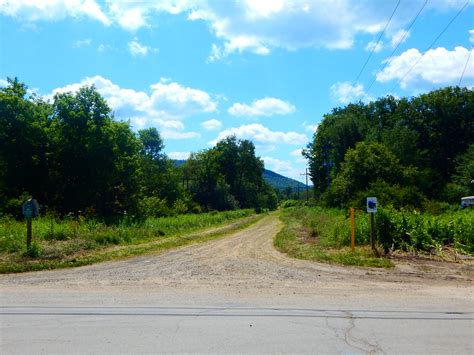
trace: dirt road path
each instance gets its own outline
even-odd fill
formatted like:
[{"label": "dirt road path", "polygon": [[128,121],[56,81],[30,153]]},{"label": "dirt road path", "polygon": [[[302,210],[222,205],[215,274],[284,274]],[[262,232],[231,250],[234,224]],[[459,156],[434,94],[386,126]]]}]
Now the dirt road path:
[{"label": "dirt road path", "polygon": [[206,293],[219,292],[231,295],[245,294],[254,296],[277,295],[339,295],[344,292],[362,296],[368,293],[379,293],[384,297],[392,297],[394,293],[407,292],[447,292],[454,298],[463,298],[472,293],[472,282],[473,270],[472,265],[425,262],[420,266],[413,263],[400,263],[393,270],[345,267],[293,259],[273,249],[273,237],[281,228],[281,223],[276,216],[270,215],[248,228],[227,237],[202,244],[190,246],[156,255],[149,255],[127,260],[105,263],[72,269],[0,276],[0,285],[4,288],[23,286],[70,289],[81,288],[91,290],[112,287],[137,290],[144,287],[149,293],[153,290],[182,290]]}]

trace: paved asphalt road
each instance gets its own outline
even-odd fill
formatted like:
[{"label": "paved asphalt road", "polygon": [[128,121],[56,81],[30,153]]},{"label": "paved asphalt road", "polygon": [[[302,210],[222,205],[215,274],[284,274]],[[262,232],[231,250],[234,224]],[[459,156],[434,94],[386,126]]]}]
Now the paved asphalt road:
[{"label": "paved asphalt road", "polygon": [[233,307],[181,307],[121,306],[117,307],[103,306],[43,306],[5,306],[1,308],[2,354],[105,353],[154,353],[177,352],[222,353],[226,352],[279,353],[328,353],[351,354],[380,353],[473,354],[473,312],[415,311],[377,311],[348,309],[342,310],[299,308]]},{"label": "paved asphalt road", "polygon": [[471,268],[465,274],[421,274],[406,265],[390,270],[346,268],[291,259],[275,251],[270,242],[280,226],[276,218],[270,217],[243,231],[222,239],[161,254],[73,269],[0,276],[0,354],[57,354],[90,353],[94,354],[187,353],[279,353],[384,354],[474,354],[474,301]]}]

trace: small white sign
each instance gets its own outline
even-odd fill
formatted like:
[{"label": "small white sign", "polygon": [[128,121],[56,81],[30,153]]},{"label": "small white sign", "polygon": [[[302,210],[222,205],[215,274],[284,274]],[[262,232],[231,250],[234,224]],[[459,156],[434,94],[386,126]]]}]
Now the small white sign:
[{"label": "small white sign", "polygon": [[376,213],[377,211],[377,198],[375,197],[367,197],[367,212],[370,213]]}]

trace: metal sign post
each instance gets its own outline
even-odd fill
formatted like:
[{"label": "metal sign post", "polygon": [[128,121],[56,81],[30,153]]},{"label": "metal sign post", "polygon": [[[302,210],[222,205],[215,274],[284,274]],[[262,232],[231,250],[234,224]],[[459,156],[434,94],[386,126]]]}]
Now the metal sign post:
[{"label": "metal sign post", "polygon": [[39,207],[38,203],[35,199],[31,198],[22,204],[22,211],[25,218],[27,222],[27,228],[26,243],[27,251],[29,251],[31,246],[32,234],[32,218],[37,217],[39,214]]},{"label": "metal sign post", "polygon": [[376,251],[375,244],[375,220],[374,216],[377,211],[377,198],[375,197],[368,197],[367,200],[367,211],[370,215],[370,238],[371,246],[372,250]]}]

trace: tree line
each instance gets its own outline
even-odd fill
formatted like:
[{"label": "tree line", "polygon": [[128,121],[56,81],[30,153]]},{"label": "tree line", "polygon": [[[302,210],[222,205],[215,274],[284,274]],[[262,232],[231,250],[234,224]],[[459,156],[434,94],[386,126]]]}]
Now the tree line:
[{"label": "tree line", "polygon": [[263,179],[263,161],[255,155],[255,148],[252,142],[229,137],[217,143],[215,147],[192,154],[185,164],[179,167],[163,153],[164,145],[159,132],[153,127],[134,132],[128,122],[118,121],[104,99],[93,86],[80,88],[76,93],[60,93],[50,102],[34,94],[29,94],[26,85],[16,79],[8,78],[6,87],[0,89],[0,214],[19,216],[21,204],[29,194],[36,198],[45,209],[60,215],[79,214],[112,220],[126,215],[138,217],[171,215],[181,213],[243,208],[276,209],[277,199],[275,192]]},{"label": "tree line", "polygon": [[309,162],[310,171],[316,194],[326,204],[332,206],[364,206],[366,196],[377,196],[385,204],[390,204],[397,208],[406,206],[419,208],[434,201],[442,201],[459,204],[460,197],[474,194],[474,91],[466,88],[454,87],[447,87],[411,98],[398,98],[388,96],[367,104],[361,102],[333,109],[330,113],[325,115],[312,140],[303,153]]}]

